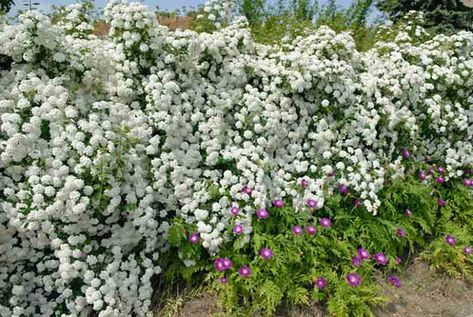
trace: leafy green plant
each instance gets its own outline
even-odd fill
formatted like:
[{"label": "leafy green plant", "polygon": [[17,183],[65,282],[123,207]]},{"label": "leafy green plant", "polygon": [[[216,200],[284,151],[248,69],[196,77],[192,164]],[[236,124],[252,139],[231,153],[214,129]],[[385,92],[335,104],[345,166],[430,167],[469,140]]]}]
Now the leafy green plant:
[{"label": "leafy green plant", "polygon": [[[269,217],[253,217],[252,230],[249,241],[245,235],[235,234],[235,226],[239,224],[234,221],[227,233],[228,240],[217,255],[208,257],[199,246],[187,243],[189,228],[180,220],[176,219],[169,232],[169,240],[181,257],[190,258],[199,263],[196,267],[205,267],[206,278],[220,296],[224,310],[228,315],[272,315],[280,305],[306,305],[312,301],[326,302],[327,312],[335,316],[373,316],[373,308],[384,303],[387,299],[379,294],[379,276],[387,277],[394,273],[402,271],[402,265],[421,252],[421,257],[431,263],[433,267],[457,277],[469,276],[473,269],[471,257],[465,251],[464,246],[473,243],[471,229],[473,202],[471,190],[461,184],[450,182],[441,185],[420,180],[415,176],[418,166],[407,163],[411,176],[388,183],[380,194],[382,201],[379,215],[374,217],[355,202],[357,198],[348,191],[330,196],[322,209],[305,208],[297,211],[290,202],[280,202],[267,209]],[[364,259],[357,263],[356,258],[360,248],[368,251],[375,260]],[[194,269],[181,267],[180,272],[169,270],[191,280]],[[356,274],[360,279],[360,285],[352,285],[348,280],[350,274]],[[449,245],[445,240],[447,234],[456,238],[456,246]],[[219,262],[225,259],[230,260],[230,267],[221,269]],[[386,265],[377,258],[381,252],[386,258]],[[445,206],[437,205],[440,197],[447,202]],[[331,219],[331,224],[324,223],[322,219]],[[325,280],[321,285],[317,284],[317,279]],[[242,272],[241,268],[249,268],[249,272]],[[245,206],[245,201],[239,201],[240,206]]]}]

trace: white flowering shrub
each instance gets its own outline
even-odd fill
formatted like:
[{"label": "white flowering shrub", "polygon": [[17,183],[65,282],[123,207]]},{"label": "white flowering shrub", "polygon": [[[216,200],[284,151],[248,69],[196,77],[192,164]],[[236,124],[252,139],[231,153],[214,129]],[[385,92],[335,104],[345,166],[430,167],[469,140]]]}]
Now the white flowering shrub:
[{"label": "white flowering shrub", "polygon": [[[160,273],[159,254],[165,250],[170,220],[176,216],[196,227],[203,246],[213,254],[225,240],[234,201],[247,201],[238,217],[249,236],[255,209],[268,206],[275,197],[296,202],[314,198],[319,209],[335,189],[355,192],[368,213],[376,214],[380,204],[378,194],[387,179],[403,176],[402,156],[445,164],[445,179],[460,178],[473,161],[473,33],[466,32],[416,41],[409,32],[400,32],[394,41],[382,42],[366,53],[358,52],[351,37],[324,27],[283,47],[255,44],[243,20],[212,34],[170,30],[157,24],[154,14],[138,3],[126,4],[116,1],[109,4],[104,13],[111,28],[109,36],[100,39],[90,34],[86,14],[79,6],[70,7],[64,19],[55,24],[37,11],[22,14],[17,25],[2,25],[0,32],[0,54],[13,61],[0,70],[0,273],[0,316],[85,316],[95,310],[99,316],[150,315],[153,275]],[[293,187],[303,179],[308,183],[302,194]]]}]

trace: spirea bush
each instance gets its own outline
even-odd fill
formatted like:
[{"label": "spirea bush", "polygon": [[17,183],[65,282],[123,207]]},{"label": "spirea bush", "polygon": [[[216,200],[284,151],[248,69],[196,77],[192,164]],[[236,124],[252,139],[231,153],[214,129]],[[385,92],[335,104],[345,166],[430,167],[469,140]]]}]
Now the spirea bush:
[{"label": "spirea bush", "polygon": [[[360,212],[353,230],[366,230],[363,218],[368,224],[391,214],[384,214],[386,193],[394,183],[416,174],[423,175],[422,182],[456,184],[461,182],[464,195],[443,203],[452,211],[451,201],[470,199],[473,145],[473,34],[468,32],[431,37],[415,25],[397,32],[393,40],[379,43],[369,52],[358,52],[351,36],[322,27],[283,45],[265,46],[254,42],[242,19],[216,32],[171,31],[158,25],[153,13],[140,3],[125,4],[114,0],[105,8],[105,16],[111,28],[108,36],[99,38],[90,34],[91,16],[80,6],[69,7],[56,23],[38,12],[23,13],[15,25],[1,25],[0,38],[0,92],[0,316],[86,316],[94,312],[100,316],[151,315],[152,279],[170,259],[167,255],[174,250],[191,275],[222,254],[216,266],[219,272],[229,270],[233,261],[238,264],[238,278],[247,281],[255,269],[247,255],[250,247],[261,253],[256,262],[296,246],[315,259],[331,258],[324,246],[337,244],[338,236],[331,229],[343,234],[343,220],[350,224],[348,210],[337,200],[345,194],[354,199]],[[339,277],[353,286],[363,277],[354,272],[339,273],[332,259],[319,268],[303,262],[311,271],[301,279]],[[261,308],[270,313],[288,291],[275,291],[280,297],[265,297]],[[300,239],[300,233],[311,234],[313,230],[323,230],[326,237],[313,245]],[[306,303],[305,291],[298,285],[289,296],[296,303]],[[340,243],[333,256],[341,257],[357,246]],[[294,252],[286,254],[292,266],[304,268]],[[447,252],[433,248],[439,266]],[[423,223],[431,218],[418,217],[419,225],[426,230],[433,225]],[[428,170],[424,162],[441,166],[443,171]],[[284,214],[273,219],[273,204]],[[324,220],[310,216],[308,206],[313,213],[320,212]],[[255,299],[250,286],[244,298]],[[431,199],[447,199],[435,192]],[[285,268],[280,261],[271,270]],[[242,293],[228,292],[235,300]],[[379,252],[389,244],[375,245]],[[318,280],[319,290],[328,281]]]}]

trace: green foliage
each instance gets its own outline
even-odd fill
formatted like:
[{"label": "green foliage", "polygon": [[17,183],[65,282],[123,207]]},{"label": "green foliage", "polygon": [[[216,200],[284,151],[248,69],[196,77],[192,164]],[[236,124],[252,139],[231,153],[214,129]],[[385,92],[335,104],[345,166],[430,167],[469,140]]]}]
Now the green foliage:
[{"label": "green foliage", "polygon": [[12,6],[16,4],[15,3],[13,0],[0,0],[0,15],[4,14],[9,12]]},{"label": "green foliage", "polygon": [[[272,44],[289,41],[299,36],[303,36],[309,31],[322,25],[326,25],[338,32],[347,31],[351,33],[355,40],[359,50],[366,50],[372,47],[375,41],[378,23],[368,24],[367,20],[373,5],[373,0],[357,0],[346,9],[340,8],[335,0],[330,0],[324,5],[320,5],[318,1],[312,0],[271,1],[261,0],[239,0],[237,4],[236,11],[247,19],[251,31],[256,41],[265,44]],[[185,14],[193,18],[191,28],[199,32],[213,32],[216,28],[213,22],[205,18],[208,14],[201,8],[189,11]]]},{"label": "green foliage", "polygon": [[376,3],[377,7],[388,15],[390,19],[396,22],[409,12],[414,10],[415,11],[423,12],[427,27],[435,29],[438,32],[450,32],[461,29],[473,30],[473,8],[465,6],[461,0],[378,0]]},{"label": "green foliage", "polygon": [[238,10],[239,8],[239,13],[247,18],[248,22],[252,25],[263,19],[265,14],[266,14],[265,9],[265,0],[241,0],[239,3]]},{"label": "green foliage", "polygon": [[[252,219],[252,233],[248,242],[243,236],[234,236],[231,231],[232,222],[228,230],[228,239],[217,255],[209,257],[199,245],[188,244],[186,234],[194,230],[177,217],[169,231],[169,240],[173,252],[177,252],[182,259],[192,259],[197,262],[196,268],[205,268],[207,279],[220,296],[225,312],[230,316],[251,316],[260,315],[271,316],[282,303],[286,305],[306,305],[313,301],[325,302],[329,313],[334,316],[373,316],[373,308],[384,303],[387,299],[380,295],[379,279],[400,271],[402,267],[395,259],[401,258],[406,262],[417,254],[431,263],[433,267],[456,277],[471,277],[473,270],[473,260],[463,250],[464,246],[473,244],[473,199],[470,189],[461,184],[450,182],[441,185],[420,181],[413,175],[387,183],[379,194],[382,204],[377,216],[368,213],[361,207],[356,207],[353,203],[355,196],[338,194],[329,197],[322,209],[312,211],[307,208],[296,211],[288,201],[283,208],[269,207],[270,217],[264,220]],[[387,267],[378,265],[372,260],[364,261],[358,268],[351,263],[360,246],[372,253],[383,252],[389,259]],[[171,260],[171,270],[166,268],[164,272],[195,281],[196,272],[202,277],[203,271],[186,267]],[[297,235],[292,232],[293,225],[305,228],[309,225],[317,226],[321,217],[331,218],[333,224],[329,229],[318,226],[317,234],[311,236],[305,233]],[[218,272],[213,267],[213,262],[217,257],[230,258],[234,268],[225,272]],[[363,282],[357,287],[350,286],[345,280],[348,273],[355,273],[361,276]],[[263,247],[270,248],[274,254],[271,259],[265,260],[258,254]],[[251,268],[253,274],[246,278],[239,275],[238,269],[245,265]],[[315,288],[313,282],[320,277],[326,278],[327,286],[323,289]],[[458,245],[450,246],[444,241],[447,234],[455,236]],[[406,163],[408,174],[415,175],[418,167]],[[445,199],[447,203],[443,208],[437,205],[437,198]],[[399,228],[404,230],[405,236],[401,237],[396,234]],[[213,196],[219,194],[214,190],[211,185],[208,192]],[[225,276],[229,282],[223,284],[218,280]],[[412,216],[405,216],[405,209],[412,210]],[[239,201],[240,207],[244,205],[245,201]],[[167,260],[177,256],[166,256]]]}]

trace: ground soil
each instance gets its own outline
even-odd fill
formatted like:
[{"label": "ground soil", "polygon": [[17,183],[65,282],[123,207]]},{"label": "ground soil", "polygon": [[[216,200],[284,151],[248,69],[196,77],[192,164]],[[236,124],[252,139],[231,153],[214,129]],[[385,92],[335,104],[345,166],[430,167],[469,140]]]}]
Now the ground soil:
[{"label": "ground soil", "polygon": [[[376,309],[376,317],[473,317],[473,285],[461,280],[454,279],[433,273],[425,263],[416,262],[400,277],[403,284],[401,288],[394,288],[388,284],[384,284],[382,293],[391,299],[386,306]],[[173,314],[165,314],[174,317],[208,317],[218,313],[216,297],[210,294],[201,295],[183,300]],[[327,317],[323,307],[316,305],[302,308],[290,308],[277,312],[276,317]],[[158,313],[159,317],[164,316]]]}]

